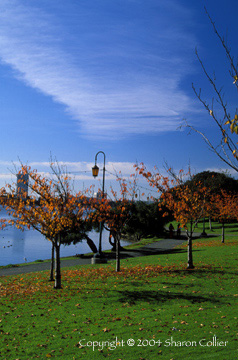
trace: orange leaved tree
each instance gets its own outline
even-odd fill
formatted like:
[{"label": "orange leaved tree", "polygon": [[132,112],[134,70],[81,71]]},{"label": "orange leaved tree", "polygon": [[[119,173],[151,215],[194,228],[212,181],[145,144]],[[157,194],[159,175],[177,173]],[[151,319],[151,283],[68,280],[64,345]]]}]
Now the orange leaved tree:
[{"label": "orange leaved tree", "polygon": [[120,193],[119,198],[117,193],[111,189],[113,200],[111,203],[111,207],[105,222],[105,226],[110,232],[110,237],[114,237],[114,242],[116,245],[116,271],[119,272],[120,270],[120,241],[122,233],[126,225],[130,218],[131,207],[132,205],[132,200],[134,192],[129,190],[130,189],[125,179],[118,178],[117,180],[120,182]]},{"label": "orange leaved tree", "polygon": [[7,210],[11,218],[8,222],[23,230],[25,227],[36,230],[46,237],[52,244],[55,251],[55,283],[54,287],[57,289],[61,287],[60,252],[60,246],[64,241],[69,242],[68,237],[73,234],[77,234],[82,237],[87,231],[87,222],[89,221],[90,209],[87,198],[79,192],[73,195],[70,188],[70,180],[66,173],[56,164],[51,163],[51,168],[53,175],[51,179],[45,177],[33,170],[28,166],[22,165],[18,174],[28,174],[29,181],[30,195],[26,197],[17,194],[15,185],[9,185],[1,189],[1,194],[0,198],[1,203]]},{"label": "orange leaved tree", "polygon": [[[148,172],[144,164],[134,166],[138,172],[147,179],[149,185],[157,189],[158,193],[160,193],[160,198],[158,203],[161,210],[167,209],[172,212],[174,219],[180,223],[185,228],[188,242],[188,256],[187,269],[194,269],[192,249],[192,239],[195,228],[199,220],[207,214],[210,205],[207,199],[209,190],[200,183],[198,183],[192,188],[187,184],[185,183],[186,175],[182,169],[177,177],[172,171],[168,170],[168,176],[165,176],[155,169],[154,173]],[[166,211],[163,216],[167,215]]]},{"label": "orange leaved tree", "polygon": [[[119,183],[119,194],[111,187],[110,193],[107,193],[107,198],[100,197],[99,199],[90,199],[91,216],[93,223],[103,223],[103,227],[109,232],[109,242],[112,244],[116,251],[116,271],[120,272],[120,242],[123,230],[130,216],[130,212],[132,201],[129,199],[133,197],[133,186],[131,181],[128,182],[124,179],[118,176],[117,175],[117,180]],[[114,242],[111,242],[113,238]]]},{"label": "orange leaved tree", "polygon": [[216,219],[221,223],[222,223],[222,243],[226,242],[225,241],[225,223],[226,223],[233,220],[238,220],[238,195],[233,193],[230,193],[226,191],[221,189],[220,193],[212,195],[212,199],[211,200],[213,205],[213,209],[212,216]]},{"label": "orange leaved tree", "polygon": [[105,218],[104,228],[109,231],[110,242],[113,237],[115,246],[116,254],[116,271],[119,272],[120,270],[120,246],[121,248],[120,242],[123,229],[125,226],[127,221],[128,221],[130,214],[130,206],[131,204],[129,200],[125,199],[119,199],[114,201],[110,203],[110,208],[106,217]]}]

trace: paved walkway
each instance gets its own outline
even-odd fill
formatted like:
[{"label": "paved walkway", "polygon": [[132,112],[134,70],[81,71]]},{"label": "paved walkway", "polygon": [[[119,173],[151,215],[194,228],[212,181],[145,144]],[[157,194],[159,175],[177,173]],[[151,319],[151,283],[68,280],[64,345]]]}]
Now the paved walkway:
[{"label": "paved walkway", "polygon": [[[159,254],[167,253],[176,252],[175,247],[182,244],[186,239],[164,239],[134,250],[125,250],[120,252],[121,258],[122,259],[134,257],[145,256]],[[0,276],[13,275],[34,272],[39,271],[50,270],[50,262],[41,262],[43,263],[38,263],[21,266],[0,269]],[[79,265],[91,264],[91,256],[83,255],[80,257],[76,257],[72,259],[65,259],[61,258],[61,267],[67,267]],[[115,252],[108,252],[110,253],[105,253],[105,257],[109,260],[115,260]]]}]

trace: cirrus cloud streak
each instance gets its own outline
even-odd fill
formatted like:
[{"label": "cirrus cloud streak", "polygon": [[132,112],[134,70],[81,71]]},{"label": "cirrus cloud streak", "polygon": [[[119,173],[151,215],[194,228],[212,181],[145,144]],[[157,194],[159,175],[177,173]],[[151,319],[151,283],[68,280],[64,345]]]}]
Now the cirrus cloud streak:
[{"label": "cirrus cloud streak", "polygon": [[[193,110],[193,101],[180,87],[180,82],[192,71],[192,57],[195,38],[187,31],[184,22],[189,21],[191,13],[175,0],[168,1],[166,5],[158,5],[156,0],[143,5],[140,1],[133,5],[140,15],[128,19],[125,15],[118,19],[115,8],[108,6],[108,16],[105,26],[103,14],[95,15],[95,22],[90,24],[90,12],[82,5],[75,8],[84,26],[84,33],[77,38],[74,34],[77,24],[76,20],[70,24],[64,21],[59,6],[57,14],[52,14],[47,6],[41,7],[39,2],[23,2],[15,0],[6,1],[2,0],[0,6],[0,59],[13,69],[14,76],[27,85],[50,97],[56,102],[64,105],[69,117],[73,119],[79,124],[78,130],[80,134],[88,138],[118,139],[128,135],[149,134],[175,130],[185,115]],[[147,11],[152,5],[156,6],[157,14],[149,24],[149,16],[142,17],[140,11]],[[164,23],[163,18],[170,14],[171,24]],[[142,33],[141,26],[144,20],[144,28]],[[74,9],[72,1],[70,9]],[[53,2],[57,10],[57,2]]]}]

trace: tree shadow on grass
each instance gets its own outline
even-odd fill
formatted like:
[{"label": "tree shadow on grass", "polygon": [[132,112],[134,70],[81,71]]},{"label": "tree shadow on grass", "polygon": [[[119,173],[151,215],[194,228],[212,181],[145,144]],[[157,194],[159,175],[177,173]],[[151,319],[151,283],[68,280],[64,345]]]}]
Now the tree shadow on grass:
[{"label": "tree shadow on grass", "polygon": [[234,270],[233,272],[233,269],[229,269],[213,268],[211,264],[210,268],[208,264],[207,267],[208,268],[196,268],[196,264],[195,263],[195,268],[191,270],[185,269],[183,269],[173,270],[173,272],[179,275],[184,275],[188,276],[197,277],[198,279],[216,276],[217,275],[225,275],[227,274],[237,276],[237,272]]},{"label": "tree shadow on grass", "polygon": [[123,291],[119,291],[119,302],[127,302],[130,304],[135,304],[138,302],[144,301],[153,304],[158,304],[167,302],[173,300],[178,300],[182,302],[185,300],[189,301],[194,304],[194,303],[198,303],[209,302],[215,304],[222,303],[221,299],[213,297],[208,297],[200,295],[194,294],[186,294],[171,292],[156,291],[150,290],[152,291],[134,290],[125,290]]}]

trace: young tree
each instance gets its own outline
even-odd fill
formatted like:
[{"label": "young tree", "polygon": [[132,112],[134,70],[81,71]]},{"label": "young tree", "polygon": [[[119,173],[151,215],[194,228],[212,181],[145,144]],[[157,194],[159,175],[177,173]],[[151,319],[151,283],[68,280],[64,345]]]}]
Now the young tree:
[{"label": "young tree", "polygon": [[225,223],[226,223],[233,220],[238,220],[238,195],[233,193],[230,193],[224,190],[222,190],[218,193],[212,195],[212,199],[211,200],[213,204],[213,217],[222,223],[222,243],[226,242],[225,241]]},{"label": "young tree", "polygon": [[115,246],[113,246],[116,250],[116,271],[119,272],[120,270],[120,250],[121,246],[120,243],[122,232],[124,228],[130,217],[130,211],[132,204],[132,200],[128,199],[128,196],[132,198],[131,183],[128,184],[125,180],[118,176],[117,181],[119,182],[120,188],[119,194],[111,188],[111,193],[107,194],[107,198],[92,199],[90,200],[91,214],[94,223],[103,223],[104,228],[109,232],[109,242]]},{"label": "young tree", "polygon": [[[210,117],[216,125],[219,131],[220,136],[215,143],[203,132],[195,128],[189,123],[185,122],[185,126],[201,135],[211,150],[226,164],[235,171],[238,171],[238,152],[237,145],[238,123],[238,114],[236,108],[232,110],[232,113],[224,96],[223,89],[217,84],[216,77],[209,74],[203,62],[199,56],[196,49],[196,54],[203,71],[214,92],[214,97],[211,103],[202,97],[201,89],[197,90],[193,84],[192,86],[195,94],[204,107]],[[216,27],[214,22],[205,8],[205,10],[212,25],[213,29],[219,40],[225,52],[228,62],[230,68],[229,73],[231,78],[231,82],[233,82],[234,90],[237,95],[238,85],[238,65],[233,56],[230,48],[225,39],[221,36]]]},{"label": "young tree", "polygon": [[[211,217],[216,208],[216,201],[214,201],[214,196],[218,195],[222,195],[222,191],[228,192],[235,195],[238,190],[238,181],[230,176],[224,173],[220,173],[212,171],[204,171],[194,175],[194,176],[185,183],[195,190],[196,184],[199,183],[203,184],[207,188],[209,189],[210,199],[208,199],[210,202],[210,207],[209,220],[210,230],[212,230]],[[202,232],[205,233],[205,227]]]},{"label": "young tree", "polygon": [[2,205],[5,206],[11,216],[9,223],[23,230],[25,227],[34,229],[46,237],[52,244],[55,254],[55,283],[54,287],[57,289],[61,288],[60,251],[61,244],[65,241],[69,241],[69,237],[72,233],[77,234],[81,240],[87,231],[87,222],[90,221],[90,209],[88,205],[88,199],[79,192],[73,195],[70,188],[70,180],[67,174],[56,164],[52,163],[51,168],[54,175],[52,179],[44,177],[28,166],[22,165],[19,174],[28,174],[31,193],[27,198],[16,195],[16,186],[8,184],[6,187],[1,189],[1,194],[0,199]]},{"label": "young tree", "polygon": [[[178,177],[171,176],[171,172],[166,176],[163,175],[158,171],[153,174],[147,171],[145,166],[142,163],[140,166],[136,166],[136,170],[143,176],[146,178],[150,186],[155,187],[160,194],[159,207],[160,209],[164,209],[164,207],[171,211],[175,220],[179,222],[185,228],[188,241],[188,256],[187,269],[194,269],[192,249],[192,239],[195,228],[199,220],[206,215],[209,209],[209,202],[205,201],[208,195],[209,190],[200,183],[196,184],[196,189],[191,189],[185,182],[186,174],[181,170]],[[168,215],[165,211],[164,216]]]},{"label": "young tree", "polygon": [[116,249],[116,271],[119,272],[120,270],[120,252],[121,246],[120,242],[123,229],[130,216],[130,208],[131,204],[129,200],[125,199],[118,199],[120,200],[115,200],[111,205],[110,209],[105,220],[105,224],[104,227],[108,230],[110,235],[109,236],[114,239],[114,241]]}]

